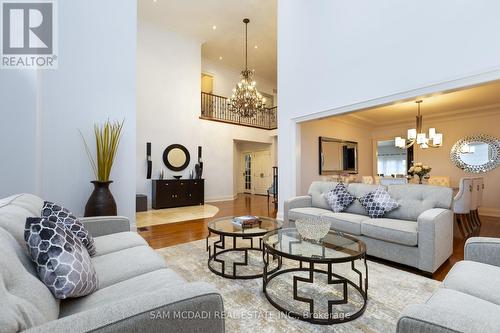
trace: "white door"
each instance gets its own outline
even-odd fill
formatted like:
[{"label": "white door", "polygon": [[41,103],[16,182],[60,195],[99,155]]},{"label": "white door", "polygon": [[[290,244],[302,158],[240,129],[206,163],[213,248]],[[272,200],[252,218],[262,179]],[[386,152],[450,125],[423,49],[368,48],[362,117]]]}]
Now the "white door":
[{"label": "white door", "polygon": [[269,150],[264,151],[258,151],[254,152],[253,157],[252,173],[253,177],[253,193],[261,195],[267,195],[267,190],[272,184],[272,175],[271,154]]},{"label": "white door", "polygon": [[243,174],[242,172],[243,178],[243,192],[245,193],[252,194],[253,192],[253,188],[252,184],[253,178],[252,172],[253,162],[253,154],[251,153],[244,153],[243,156]]}]

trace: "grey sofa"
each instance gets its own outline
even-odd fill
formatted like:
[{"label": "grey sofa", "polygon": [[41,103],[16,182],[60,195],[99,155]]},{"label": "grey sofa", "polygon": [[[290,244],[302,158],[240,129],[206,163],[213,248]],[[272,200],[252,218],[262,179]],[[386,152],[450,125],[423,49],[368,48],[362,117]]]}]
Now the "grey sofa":
[{"label": "grey sofa", "polygon": [[[147,245],[144,239],[134,232],[130,232],[128,219],[121,217],[83,218],[83,222],[95,238],[97,254],[92,260],[100,281],[100,289],[85,297],[58,301],[38,278],[32,262],[27,254],[23,235],[26,216],[40,216],[40,210],[43,204],[42,199],[26,193],[0,200],[0,332],[15,332],[27,330],[33,332],[224,332],[224,322],[220,314],[223,310],[223,302],[221,296],[211,285],[204,283],[187,283],[172,270],[168,268],[163,258]],[[194,311],[208,319],[184,319]]]},{"label": "grey sofa", "polygon": [[[292,223],[298,219],[319,216],[331,222],[331,228],[341,232],[352,234],[366,242],[368,255],[385,259],[414,267],[428,273],[433,273],[451,256],[453,249],[453,214],[450,209],[452,201],[452,189],[438,186],[404,184],[386,186],[388,192],[400,205],[397,209],[387,214],[385,218],[373,219],[368,217],[363,206],[356,200],[344,212],[335,213],[331,210],[324,198],[324,194],[334,188],[338,183],[317,181],[312,183],[306,196],[296,197],[285,201],[284,208],[284,222]],[[350,183],[347,190],[356,197],[362,196],[376,189],[378,185]]]},{"label": "grey sofa", "polygon": [[500,239],[476,237],[467,240],[464,251],[465,260],[455,264],[446,277],[441,286],[430,298],[425,304],[411,305],[404,310],[398,321],[397,328],[397,333],[406,333],[421,332],[432,333],[436,332],[442,333],[461,332],[466,333],[489,332],[500,332]]}]

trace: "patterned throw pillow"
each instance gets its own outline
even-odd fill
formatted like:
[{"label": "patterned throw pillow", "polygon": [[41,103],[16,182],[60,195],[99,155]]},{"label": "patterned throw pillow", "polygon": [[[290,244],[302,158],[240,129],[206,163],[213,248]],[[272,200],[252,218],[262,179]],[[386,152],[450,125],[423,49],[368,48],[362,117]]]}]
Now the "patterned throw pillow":
[{"label": "patterned throw pillow", "polygon": [[335,188],[330,191],[326,193],[325,198],[332,210],[336,213],[341,212],[347,208],[356,198],[348,192],[346,186],[342,183],[338,183]]},{"label": "patterned throw pillow", "polygon": [[24,236],[30,256],[35,264],[39,277],[57,299],[65,299],[71,297],[78,297],[87,295],[98,289],[98,280],[97,275],[91,261],[89,254],[79,238],[70,231],[63,223],[56,221],[51,221],[46,218],[37,218],[31,217],[26,220]]},{"label": "patterned throw pillow", "polygon": [[93,237],[85,228],[82,222],[77,218],[67,209],[59,205],[57,205],[51,202],[45,201],[41,212],[41,216],[47,218],[53,222],[61,222],[76,236],[81,239],[82,242],[87,249],[91,257],[95,255],[96,251]]},{"label": "patterned throw pillow", "polygon": [[362,197],[358,198],[358,200],[365,209],[368,215],[372,218],[381,218],[387,213],[399,207],[398,203],[394,199],[390,197],[389,193],[386,191],[384,187],[380,186],[374,191],[369,193]]}]

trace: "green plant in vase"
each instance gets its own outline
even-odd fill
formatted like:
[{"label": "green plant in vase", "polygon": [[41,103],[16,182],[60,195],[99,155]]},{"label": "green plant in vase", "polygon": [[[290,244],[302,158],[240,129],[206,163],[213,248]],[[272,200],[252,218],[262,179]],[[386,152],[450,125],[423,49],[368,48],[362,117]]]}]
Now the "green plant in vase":
[{"label": "green plant in vase", "polygon": [[423,184],[422,183],[423,178],[427,176],[430,172],[432,168],[428,166],[421,163],[414,163],[414,165],[409,168],[408,173],[411,177],[415,177],[413,176],[416,175],[419,177],[419,184]]},{"label": "green plant in vase", "polygon": [[96,152],[95,159],[82,133],[80,131],[85,147],[86,151],[96,179],[90,182],[94,185],[94,189],[85,207],[85,216],[112,216],[117,215],[116,203],[108,186],[114,181],[110,181],[110,175],[115,159],[121,137],[124,121],[120,122],[112,122],[108,120],[103,124],[94,124],[94,134],[96,145]]}]

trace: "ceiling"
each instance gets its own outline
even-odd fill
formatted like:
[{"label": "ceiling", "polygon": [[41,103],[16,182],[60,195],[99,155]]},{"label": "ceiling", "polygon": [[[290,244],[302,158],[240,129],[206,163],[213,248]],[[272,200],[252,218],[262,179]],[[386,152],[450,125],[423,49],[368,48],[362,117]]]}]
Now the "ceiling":
[{"label": "ceiling", "polygon": [[495,82],[466,89],[417,98],[410,101],[400,102],[384,106],[356,112],[336,117],[335,118],[358,123],[362,125],[373,127],[381,127],[414,121],[417,113],[417,105],[414,101],[420,99],[424,101],[421,104],[421,113],[424,117],[424,123],[426,119],[435,119],[462,115],[473,112],[476,114],[482,112],[495,112],[500,113],[500,82]]},{"label": "ceiling", "polygon": [[277,31],[277,17],[276,0],[153,0],[139,0],[139,14],[141,18],[162,26],[170,30],[195,38],[202,43],[202,56],[212,61],[220,62],[233,69],[241,70],[244,66],[244,43],[245,33],[243,19],[248,17],[250,21],[248,27],[248,46],[249,68],[255,69],[255,76],[264,79],[270,83],[276,85],[277,77],[277,47],[276,43]]}]

